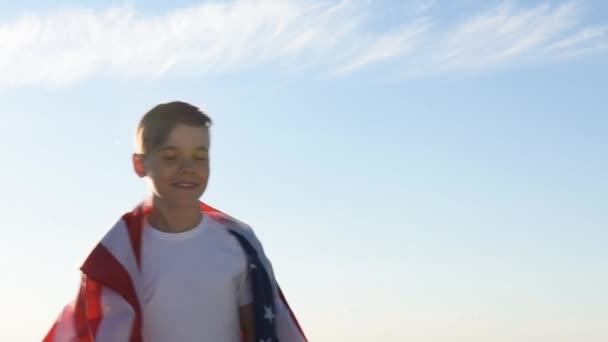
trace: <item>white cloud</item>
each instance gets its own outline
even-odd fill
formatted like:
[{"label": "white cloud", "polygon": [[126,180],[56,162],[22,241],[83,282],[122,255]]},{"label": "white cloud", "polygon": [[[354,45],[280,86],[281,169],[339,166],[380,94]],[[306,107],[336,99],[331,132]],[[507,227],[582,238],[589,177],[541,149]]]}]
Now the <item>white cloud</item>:
[{"label": "white cloud", "polygon": [[546,3],[532,8],[515,8],[506,2],[496,8],[472,17],[450,29],[434,33],[432,40],[437,42],[423,48],[422,58],[415,60],[422,66],[418,69],[410,68],[407,72],[420,75],[437,74],[448,72],[477,72],[521,62],[547,61],[555,58],[560,54],[570,54],[574,56],[592,51],[584,50],[596,42],[607,41],[608,36],[606,30],[601,28],[590,28],[581,25],[581,9],[574,3],[566,3],[559,6],[552,6]]},{"label": "white cloud", "polygon": [[601,40],[608,35],[608,26],[598,27],[591,27],[580,30],[565,37],[548,46],[545,50],[545,54],[552,54],[564,56],[571,54],[579,54],[589,50],[595,50],[600,48],[608,43],[606,39]]},{"label": "white cloud", "polygon": [[414,19],[405,19],[393,28],[380,33],[370,24],[374,18],[374,4],[369,1],[344,0],[339,2],[319,0],[304,1],[298,0],[233,0],[228,2],[213,2],[175,10],[159,16],[146,16],[131,7],[113,8],[101,11],[85,9],[60,9],[50,13],[25,15],[0,24],[0,87],[41,86],[61,86],[92,77],[154,78],[169,73],[194,73],[198,75],[215,72],[227,72],[264,65],[274,67],[299,68],[317,68],[324,72],[341,75],[352,73],[370,65],[387,63],[404,75],[425,76],[445,73],[481,71],[522,62],[571,57],[606,49],[608,38],[607,26],[588,26],[584,24],[580,8],[572,2],[556,6],[545,4],[530,9],[503,4],[489,11],[474,14],[455,24],[442,24],[440,18],[427,17],[434,1],[422,2]]},{"label": "white cloud", "polygon": [[419,20],[393,31],[384,34],[371,36],[366,39],[361,39],[358,41],[366,41],[365,46],[358,50],[356,54],[349,56],[351,60],[338,67],[336,74],[341,75],[350,73],[367,65],[373,64],[399,57],[405,57],[413,52],[415,47],[419,45],[431,26],[427,20]]}]

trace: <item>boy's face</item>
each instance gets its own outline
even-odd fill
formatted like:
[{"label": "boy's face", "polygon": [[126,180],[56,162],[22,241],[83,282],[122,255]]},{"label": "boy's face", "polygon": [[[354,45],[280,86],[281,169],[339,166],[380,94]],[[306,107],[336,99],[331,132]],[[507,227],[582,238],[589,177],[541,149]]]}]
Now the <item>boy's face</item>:
[{"label": "boy's face", "polygon": [[209,146],[210,142],[208,128],[183,125],[178,125],[171,131],[164,144],[158,148],[149,152],[144,156],[134,154],[133,161],[135,172],[141,177],[148,177],[154,195],[168,205],[179,207],[197,205],[207,186],[209,174]]}]

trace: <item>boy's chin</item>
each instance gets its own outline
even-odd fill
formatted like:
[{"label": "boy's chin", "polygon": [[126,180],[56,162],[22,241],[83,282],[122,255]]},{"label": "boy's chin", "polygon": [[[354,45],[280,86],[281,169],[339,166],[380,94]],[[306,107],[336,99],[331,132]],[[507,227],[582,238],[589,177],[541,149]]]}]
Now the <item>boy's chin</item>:
[{"label": "boy's chin", "polygon": [[182,208],[186,209],[187,208],[198,207],[200,202],[200,196],[164,196],[160,198],[162,203],[166,206],[174,208]]}]

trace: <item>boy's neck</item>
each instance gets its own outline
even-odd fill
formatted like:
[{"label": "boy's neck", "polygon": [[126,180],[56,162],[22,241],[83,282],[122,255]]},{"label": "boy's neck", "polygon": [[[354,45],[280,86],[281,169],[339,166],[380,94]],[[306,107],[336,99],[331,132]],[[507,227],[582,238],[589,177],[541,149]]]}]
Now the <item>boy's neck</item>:
[{"label": "boy's neck", "polygon": [[149,224],[161,231],[173,233],[180,233],[195,228],[200,222],[202,218],[202,214],[198,203],[197,203],[191,207],[178,207],[167,205],[161,199],[153,198],[152,209],[148,217]]}]

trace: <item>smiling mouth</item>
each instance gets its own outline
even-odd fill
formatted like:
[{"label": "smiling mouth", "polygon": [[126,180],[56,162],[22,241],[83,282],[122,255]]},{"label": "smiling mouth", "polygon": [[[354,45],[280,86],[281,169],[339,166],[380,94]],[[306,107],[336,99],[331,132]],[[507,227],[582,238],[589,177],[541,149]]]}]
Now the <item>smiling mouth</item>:
[{"label": "smiling mouth", "polygon": [[197,187],[198,185],[197,183],[189,182],[175,182],[171,185],[177,188],[184,189],[192,189]]}]

